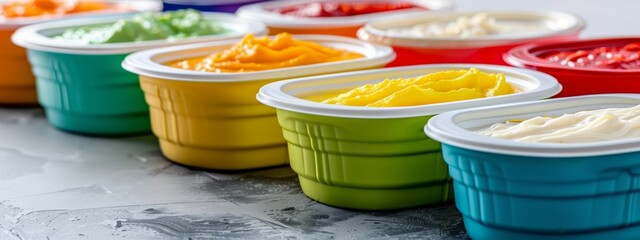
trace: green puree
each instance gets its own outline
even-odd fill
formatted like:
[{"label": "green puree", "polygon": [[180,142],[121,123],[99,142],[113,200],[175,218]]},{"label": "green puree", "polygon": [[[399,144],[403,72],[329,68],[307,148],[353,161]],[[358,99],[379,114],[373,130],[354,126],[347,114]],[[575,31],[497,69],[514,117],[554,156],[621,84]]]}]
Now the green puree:
[{"label": "green puree", "polygon": [[149,12],[136,14],[132,18],[120,20],[112,24],[87,26],[67,29],[60,35],[54,38],[91,44],[133,42],[140,41],[168,39],[179,39],[207,35],[220,34],[228,31],[211,20],[206,20],[202,14],[198,11],[189,9],[190,10],[180,10],[162,13]]}]

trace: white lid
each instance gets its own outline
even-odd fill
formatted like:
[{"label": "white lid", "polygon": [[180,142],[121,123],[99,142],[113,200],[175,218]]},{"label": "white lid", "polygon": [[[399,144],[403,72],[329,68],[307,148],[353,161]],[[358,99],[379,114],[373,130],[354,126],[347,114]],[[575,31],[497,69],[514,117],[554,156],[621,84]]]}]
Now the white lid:
[{"label": "white lid", "polygon": [[[529,42],[538,39],[553,37],[572,35],[577,35],[585,26],[585,22],[577,16],[568,13],[547,11],[543,12],[531,11],[469,11],[467,12],[439,12],[426,14],[422,13],[414,13],[406,15],[377,19],[368,23],[357,32],[358,38],[367,41],[382,44],[396,46],[430,48],[470,48],[494,46],[499,45]],[[433,22],[453,22],[458,18],[464,16],[469,17],[480,13],[486,13],[497,21],[524,22],[543,25],[552,29],[548,32],[521,34],[473,36],[464,38],[456,37],[428,37],[400,35],[387,30],[391,28],[404,27]]]},{"label": "white lid", "polygon": [[574,113],[580,111],[610,108],[630,107],[640,104],[640,94],[603,94],[601,95],[591,95],[503,105],[462,110],[449,112],[438,115],[430,120],[424,130],[428,136],[440,142],[462,148],[485,152],[510,155],[537,157],[578,157],[595,156],[640,151],[640,138],[618,140],[589,143],[565,143],[561,144],[547,143],[530,143],[490,137],[478,134],[472,131],[494,124],[514,119],[528,119],[538,116],[559,116],[565,113]]},{"label": "white lid", "polygon": [[141,75],[164,79],[188,81],[205,81],[226,82],[282,79],[362,69],[383,66],[395,59],[395,54],[390,47],[367,43],[353,38],[325,35],[294,35],[294,38],[318,43],[327,46],[364,54],[364,58],[292,67],[252,72],[230,73],[216,73],[187,70],[167,66],[162,64],[168,62],[189,58],[201,57],[226,50],[239,41],[233,40],[180,46],[147,50],[129,55],[122,64],[123,68],[131,72]]},{"label": "white lid", "polygon": [[[94,11],[77,13],[60,16],[41,16],[18,18],[5,18],[0,15],[0,29],[16,29],[21,27],[27,25],[54,20],[74,18],[101,15],[111,15],[126,12],[160,11],[163,7],[161,0],[100,0],[100,2],[106,2],[118,6],[125,6],[127,9],[116,10],[112,9],[101,11]],[[15,0],[0,0],[0,5],[10,2]]]},{"label": "white lid", "polygon": [[[284,28],[306,28],[310,27],[319,28],[347,27],[352,26],[359,26],[363,25],[367,22],[383,17],[395,15],[402,15],[414,12],[428,12],[451,9],[454,5],[452,0],[408,0],[404,1],[427,9],[414,8],[375,13],[341,17],[300,17],[283,15],[272,11],[283,7],[294,6],[308,3],[323,2],[362,2],[362,0],[298,0],[294,1],[284,0],[272,1],[246,5],[238,9],[236,13],[240,17],[255,21],[259,21],[265,23],[269,26]],[[380,0],[379,2],[387,2],[392,3],[398,1],[390,0]]]},{"label": "white lid", "polygon": [[258,36],[266,35],[266,28],[264,24],[244,20],[232,14],[224,13],[202,13],[206,19],[216,22],[229,31],[225,33],[182,39],[168,39],[132,42],[116,43],[94,44],[80,43],[50,38],[50,36],[58,35],[70,28],[113,23],[119,20],[130,18],[135,14],[127,14],[96,18],[90,18],[79,20],[73,19],[36,24],[21,28],[14,33],[12,39],[15,44],[29,49],[52,52],[93,55],[94,54],[117,54],[130,53],[141,50],[168,46],[178,44],[182,44],[233,39],[237,39],[242,37],[248,33],[253,33]]},{"label": "white lid", "polygon": [[[556,79],[549,75],[535,71],[504,66],[475,64],[430,64],[404,67],[390,68],[343,73],[295,79],[271,83],[261,88],[257,96],[258,101],[275,108],[296,112],[317,115],[351,118],[365,118],[380,119],[401,118],[433,115],[448,111],[466,108],[534,100],[551,97],[560,92],[561,88]],[[456,69],[468,69],[476,68],[484,72],[493,73],[504,73],[508,82],[523,92],[514,94],[477,99],[426,105],[399,107],[368,107],[327,104],[311,101],[299,98],[325,92],[329,92],[352,89],[367,84],[377,83],[387,79],[416,77],[431,73]]]}]

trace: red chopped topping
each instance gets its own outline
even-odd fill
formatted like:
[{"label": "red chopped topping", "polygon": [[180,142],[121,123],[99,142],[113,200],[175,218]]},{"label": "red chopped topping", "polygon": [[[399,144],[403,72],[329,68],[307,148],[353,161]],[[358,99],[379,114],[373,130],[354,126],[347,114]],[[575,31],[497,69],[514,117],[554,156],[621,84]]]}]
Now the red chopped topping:
[{"label": "red chopped topping", "polygon": [[302,17],[332,17],[351,16],[374,13],[413,8],[417,6],[407,2],[389,2],[322,2],[310,3],[286,7],[273,10],[273,11],[281,14]]},{"label": "red chopped topping", "polygon": [[621,47],[601,47],[589,50],[567,51],[553,53],[540,56],[549,61],[572,67],[590,67],[614,69],[636,69],[640,68],[640,42],[634,42]]}]

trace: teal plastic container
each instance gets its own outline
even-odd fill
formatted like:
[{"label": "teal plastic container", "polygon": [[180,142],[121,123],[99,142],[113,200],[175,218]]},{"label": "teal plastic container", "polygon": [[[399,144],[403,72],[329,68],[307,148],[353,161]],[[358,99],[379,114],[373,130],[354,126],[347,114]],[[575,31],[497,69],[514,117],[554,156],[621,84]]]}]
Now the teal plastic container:
[{"label": "teal plastic container", "polygon": [[475,129],[511,119],[527,119],[539,115],[557,116],[567,113],[612,107],[628,107],[640,104],[640,95],[594,95],[588,96],[473,109],[450,112],[432,118],[424,129],[427,135],[443,143],[442,148],[444,158],[449,167],[449,172],[454,181],[454,190],[457,207],[463,215],[465,226],[470,237],[474,239],[594,239],[638,239],[640,235],[640,156],[640,139],[630,139],[595,143],[573,144],[554,144],[524,143],[478,135],[466,129]]},{"label": "teal plastic container", "polygon": [[74,132],[92,134],[124,134],[145,133],[150,131],[150,124],[148,107],[144,100],[144,95],[140,88],[137,75],[124,71],[120,65],[127,54],[101,55],[88,55],[57,53],[34,50],[28,50],[28,56],[35,76],[39,102],[45,110],[49,122],[54,126],[61,129]]},{"label": "teal plastic container", "polygon": [[229,31],[221,34],[178,40],[158,40],[126,43],[86,44],[64,41],[50,38],[61,33],[67,28],[96,25],[110,24],[120,19],[130,18],[133,14],[127,14],[96,18],[87,18],[70,21],[61,21],[32,25],[18,30],[12,37],[13,42],[20,46],[27,48],[29,61],[35,76],[39,102],[45,110],[49,122],[57,128],[76,133],[94,135],[125,135],[151,133],[150,115],[143,92],[140,87],[138,76],[123,69],[120,65],[128,54],[141,50],[166,46],[213,41],[238,39],[251,32],[259,36],[265,34],[266,28],[263,24],[244,21],[230,14],[218,13],[204,13],[205,18],[215,21]]},{"label": "teal plastic container", "polygon": [[[424,65],[334,74],[276,82],[264,86],[256,97],[262,103],[276,108],[278,120],[288,145],[291,168],[298,174],[303,192],[310,198],[329,205],[347,208],[369,210],[382,210],[404,208],[445,202],[453,199],[452,184],[443,160],[439,143],[425,136],[422,129],[432,116],[448,110],[551,97],[560,91],[560,87],[552,76],[527,70],[488,65],[443,64],[439,65]],[[415,77],[435,72],[456,69],[466,69],[475,67],[485,72],[502,72],[507,76],[507,80],[518,87],[522,92],[510,95],[465,101],[408,107],[375,108],[333,105],[304,100],[305,98],[348,89],[388,79]]]}]

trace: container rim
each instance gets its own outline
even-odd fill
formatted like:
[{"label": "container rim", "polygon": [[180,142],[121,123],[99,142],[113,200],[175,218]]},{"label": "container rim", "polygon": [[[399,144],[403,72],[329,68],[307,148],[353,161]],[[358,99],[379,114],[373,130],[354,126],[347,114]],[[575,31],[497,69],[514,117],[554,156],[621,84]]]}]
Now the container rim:
[{"label": "container rim", "polygon": [[[135,74],[176,81],[203,82],[228,82],[251,81],[292,78],[301,76],[322,74],[328,72],[345,71],[368,68],[385,65],[395,59],[396,55],[390,47],[367,43],[353,38],[328,35],[293,35],[296,39],[311,41],[326,45],[337,45],[346,50],[353,51],[363,54],[364,58],[292,67],[252,72],[232,73],[219,73],[201,72],[170,67],[160,63],[192,57],[204,56],[213,52],[201,53],[207,49],[216,48],[225,49],[239,41],[230,40],[153,49],[137,52],[126,57],[122,64],[124,69]],[[199,55],[186,56],[187,53]]]},{"label": "container rim", "polygon": [[558,64],[551,63],[537,56],[536,52],[549,52],[560,51],[560,49],[570,50],[574,50],[607,46],[617,45],[634,42],[640,42],[640,36],[617,36],[613,37],[608,37],[584,39],[549,43],[529,44],[516,47],[512,49],[503,55],[503,60],[512,66],[530,68],[538,68],[553,69],[571,72],[593,74],[640,74],[640,69],[613,69],[586,67],[570,67]]},{"label": "container rim", "polygon": [[265,1],[263,0],[217,0],[214,2],[207,2],[200,0],[163,0],[163,2],[179,5],[184,5],[205,6],[213,6],[228,5],[232,5],[248,3],[252,2]]},{"label": "container rim", "polygon": [[[427,12],[452,9],[454,6],[453,0],[407,0],[405,1],[428,9],[423,9],[415,8],[359,15],[342,17],[326,17],[322,18],[304,17],[285,16],[271,11],[273,9],[315,2],[353,2],[362,0],[299,0],[295,1],[283,0],[278,0],[247,5],[240,7],[236,13],[239,16],[250,20],[263,22],[270,26],[282,28],[309,28],[307,27],[322,28],[351,27],[364,25],[365,23],[382,17],[394,15],[401,15],[416,12]],[[395,2],[392,0],[381,0],[381,2]]]},{"label": "container rim", "polygon": [[573,112],[586,109],[594,109],[623,104],[640,104],[640,94],[599,94],[528,102],[476,108],[453,111],[441,114],[432,118],[424,128],[424,133],[431,138],[442,143],[467,149],[498,154],[534,157],[584,157],[626,153],[640,150],[640,138],[636,138],[589,143],[556,144],[550,143],[527,143],[481,135],[459,125],[463,122],[493,117],[497,114],[513,111],[518,112],[510,115],[544,114],[544,112],[557,111]]},{"label": "container rim", "polygon": [[[358,38],[366,41],[383,44],[406,47],[433,48],[468,48],[487,47],[503,45],[509,45],[517,43],[524,43],[541,39],[557,37],[578,35],[580,31],[584,29],[586,25],[585,21],[578,16],[567,12],[551,11],[509,11],[502,10],[498,11],[470,11],[448,12],[439,12],[428,14],[413,13],[401,16],[394,16],[369,22],[357,31]],[[385,30],[380,26],[409,26],[414,24],[432,21],[454,20],[462,16],[469,16],[479,13],[487,13],[492,16],[497,18],[516,19],[534,19],[561,22],[565,23],[568,27],[547,32],[532,34],[515,34],[511,36],[486,36],[465,38],[453,37],[421,37],[399,36]]]},{"label": "container rim", "polygon": [[[527,101],[551,97],[560,92],[562,88],[555,78],[550,75],[531,70],[521,69],[505,66],[478,64],[429,64],[420,65],[341,73],[287,80],[271,83],[262,87],[256,97],[261,103],[279,109],[308,114],[326,116],[348,118],[384,119],[429,116],[457,109],[507,103],[508,102]],[[305,100],[287,93],[285,89],[293,85],[307,82],[311,85],[316,82],[321,86],[322,82],[340,78],[360,79],[370,75],[376,79],[393,78],[404,77],[410,72],[418,70],[434,69],[450,69],[473,68],[477,68],[482,71],[499,72],[514,76],[521,76],[537,83],[535,88],[519,93],[501,96],[435,104],[401,107],[383,107],[379,108],[326,104]],[[380,74],[385,74],[384,78],[374,77]]]},{"label": "container rim", "polygon": [[[157,0],[99,0],[102,2],[106,2],[117,5],[125,5],[131,9],[125,9],[118,11],[111,10],[101,11],[96,11],[77,13],[60,16],[40,16],[20,18],[0,18],[0,29],[17,29],[26,25],[44,22],[49,22],[53,20],[61,20],[92,16],[102,16],[115,15],[130,12],[161,11],[163,7],[162,2]],[[0,0],[0,5],[6,2],[11,0]]]},{"label": "container rim", "polygon": [[179,44],[193,43],[198,42],[223,40],[239,38],[250,32],[258,36],[265,35],[267,30],[265,25],[261,23],[247,21],[232,14],[224,13],[211,13],[203,12],[204,17],[211,21],[221,22],[233,26],[233,29],[228,33],[201,36],[192,38],[180,39],[168,39],[117,43],[93,44],[76,43],[72,42],[58,41],[44,35],[41,32],[53,29],[63,29],[75,27],[113,23],[119,20],[132,17],[135,14],[127,14],[98,18],[89,18],[79,21],[76,19],[71,19],[46,23],[35,24],[18,29],[12,36],[12,41],[17,45],[29,49],[51,52],[89,55],[102,54],[119,54],[135,52],[141,50]]}]

